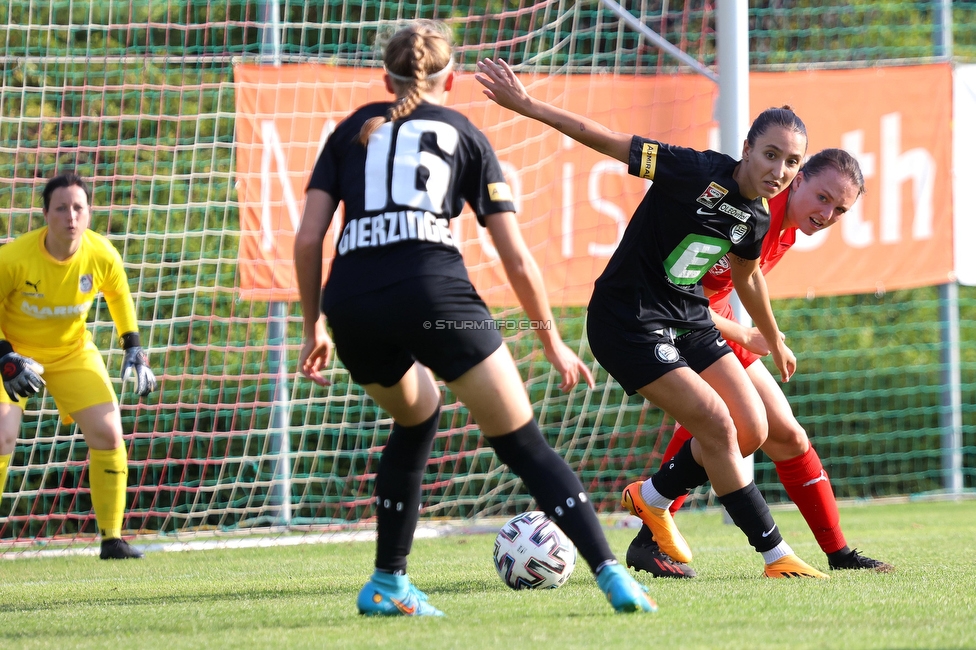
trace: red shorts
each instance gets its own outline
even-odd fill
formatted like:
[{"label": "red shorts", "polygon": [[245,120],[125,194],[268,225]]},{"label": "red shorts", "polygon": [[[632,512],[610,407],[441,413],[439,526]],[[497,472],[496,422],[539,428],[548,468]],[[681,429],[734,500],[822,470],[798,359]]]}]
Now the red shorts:
[{"label": "red shorts", "polygon": [[[745,369],[761,358],[760,356],[746,349],[739,344],[731,341],[727,341],[729,347]],[[734,311],[730,305],[726,304],[725,308],[717,312],[721,316],[735,322],[740,322],[736,319]]]}]

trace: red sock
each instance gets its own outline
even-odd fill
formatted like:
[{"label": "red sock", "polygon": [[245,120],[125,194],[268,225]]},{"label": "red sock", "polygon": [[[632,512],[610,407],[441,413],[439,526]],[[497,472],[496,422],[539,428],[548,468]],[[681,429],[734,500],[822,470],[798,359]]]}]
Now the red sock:
[{"label": "red sock", "polygon": [[[662,466],[673,458],[685,443],[693,437],[689,431],[679,424],[676,428],[672,438],[665,450],[662,460]],[[676,513],[681,507],[688,497],[688,495],[683,495],[674,500],[669,509],[672,514]]]},{"label": "red sock", "polygon": [[789,460],[774,463],[777,473],[788,495],[798,508],[808,524],[822,550],[828,554],[842,549],[847,545],[839,524],[839,514],[835,498],[826,473],[819,457],[812,445],[805,454]]}]

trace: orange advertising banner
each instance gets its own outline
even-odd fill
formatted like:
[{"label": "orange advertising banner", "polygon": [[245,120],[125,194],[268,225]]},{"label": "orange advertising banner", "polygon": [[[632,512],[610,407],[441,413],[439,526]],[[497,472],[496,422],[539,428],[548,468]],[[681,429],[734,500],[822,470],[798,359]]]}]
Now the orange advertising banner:
[{"label": "orange advertising banner", "polygon": [[810,154],[830,146],[845,149],[858,159],[865,178],[866,192],[838,224],[810,239],[800,234],[792,250],[769,275],[768,283],[772,297],[792,297],[880,292],[946,283],[953,280],[952,164],[952,70],[949,64],[904,67],[752,74],[750,80],[752,114],[770,106],[791,104],[804,121],[808,129]]},{"label": "orange advertising banner", "polygon": [[[800,241],[770,277],[773,297],[838,294],[918,286],[946,281],[952,269],[949,189],[951,70],[948,65],[856,71],[829,71],[757,74],[751,80],[753,115],[765,107],[790,103],[808,124],[811,151],[838,145],[857,155],[865,171],[868,193],[841,223],[817,238]],[[235,68],[237,107],[237,169],[241,227],[239,286],[242,297],[259,300],[297,300],[292,250],[308,177],[318,154],[335,125],[360,104],[389,100],[380,71],[313,65],[270,67],[241,65]],[[586,305],[596,276],[600,274],[648,185],[626,173],[626,166],[587,149],[550,128],[501,109],[486,99],[472,74],[458,77],[448,103],[482,129],[494,146],[513,191],[524,235],[542,270],[554,305]],[[627,77],[604,75],[525,76],[521,78],[533,96],[589,116],[611,128],[698,149],[715,147],[717,127],[712,118],[718,88],[710,81],[695,75]],[[468,212],[451,224],[475,285],[490,305],[517,305],[488,236]],[[327,264],[332,250],[327,245],[322,255]]]}]

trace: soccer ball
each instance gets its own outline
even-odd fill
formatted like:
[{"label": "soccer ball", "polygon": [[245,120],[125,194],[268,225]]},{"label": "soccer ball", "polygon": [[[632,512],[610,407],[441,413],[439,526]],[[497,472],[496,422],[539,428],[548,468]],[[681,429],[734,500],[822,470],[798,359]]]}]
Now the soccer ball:
[{"label": "soccer ball", "polygon": [[556,588],[567,582],[576,566],[577,548],[561,529],[540,511],[530,511],[512,518],[500,530],[495,541],[493,556],[496,570],[506,585],[514,590]]}]

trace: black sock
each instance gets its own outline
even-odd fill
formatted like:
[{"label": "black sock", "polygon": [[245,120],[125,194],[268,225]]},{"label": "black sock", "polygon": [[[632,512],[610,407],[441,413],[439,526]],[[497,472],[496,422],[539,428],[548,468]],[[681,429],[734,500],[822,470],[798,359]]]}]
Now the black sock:
[{"label": "black sock", "polygon": [[846,559],[850,554],[851,556],[852,551],[848,545],[846,545],[842,548],[832,553],[826,553],[829,561],[836,561]]},{"label": "black sock", "polygon": [[775,548],[783,539],[772,517],[767,504],[754,482],[746,486],[723,496],[718,497],[719,502],[725,507],[730,517],[737,527],[745,533],[750,544],[760,553]]},{"label": "black sock", "polygon": [[395,574],[406,574],[407,561],[419,517],[422,479],[438,427],[440,410],[439,406],[433,415],[423,423],[408,428],[395,423],[381,456],[376,478],[377,545],[375,566],[378,570]]},{"label": "black sock", "polygon": [[559,526],[575,544],[579,552],[594,572],[607,561],[616,561],[604,535],[595,511],[586,494],[580,480],[565,461],[546,442],[536,422],[532,420],[525,425],[506,435],[486,439],[493,448],[501,461],[520,477],[542,511]]},{"label": "black sock", "polygon": [[652,476],[651,480],[654,487],[662,496],[672,499],[688,494],[692,490],[706,483],[708,479],[705,469],[695,461],[691,449],[691,440],[688,440],[679,450],[671,460],[667,462]]},{"label": "black sock", "polygon": [[645,546],[654,542],[653,533],[646,524],[643,523],[637,535],[634,539],[632,543]]}]

